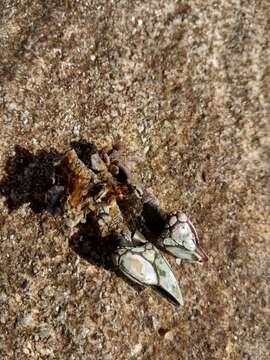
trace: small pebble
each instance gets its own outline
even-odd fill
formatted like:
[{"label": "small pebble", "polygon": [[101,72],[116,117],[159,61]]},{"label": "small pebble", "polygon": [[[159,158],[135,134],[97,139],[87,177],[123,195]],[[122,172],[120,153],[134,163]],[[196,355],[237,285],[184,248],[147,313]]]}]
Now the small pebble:
[{"label": "small pebble", "polygon": [[171,331],[167,331],[164,336],[164,339],[167,341],[173,341],[174,337],[173,330],[169,330]]},{"label": "small pebble", "polygon": [[139,354],[142,350],[142,345],[143,344],[140,343],[136,344],[133,348],[132,350],[131,348],[131,356],[134,356]]},{"label": "small pebble", "polygon": [[91,168],[96,171],[101,171],[105,169],[105,165],[101,158],[100,157],[98,153],[96,153],[91,155]]}]

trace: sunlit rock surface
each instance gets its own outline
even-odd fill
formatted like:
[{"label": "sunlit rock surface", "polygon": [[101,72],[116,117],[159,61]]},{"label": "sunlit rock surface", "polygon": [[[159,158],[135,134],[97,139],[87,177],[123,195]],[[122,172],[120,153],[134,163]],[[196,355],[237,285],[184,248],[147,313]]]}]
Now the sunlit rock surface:
[{"label": "sunlit rock surface", "polygon": [[[0,2],[0,163],[1,169],[0,226],[0,349],[1,359],[175,359],[179,360],[220,359],[266,360],[269,355],[269,279],[270,275],[269,218],[269,103],[270,15],[268,1],[128,1],[7,1]],[[83,234],[76,244],[62,236],[45,210],[44,192],[50,185],[49,177],[53,159],[73,141],[92,140],[101,146],[120,137],[127,144],[130,154],[143,160],[135,170],[148,188],[152,189],[166,209],[185,211],[196,227],[202,244],[209,256],[209,262],[201,266],[185,263],[177,265],[172,257],[166,256],[179,280],[185,303],[183,307],[175,308],[149,289],[140,291],[125,280],[109,266],[105,243],[98,243]]]}]

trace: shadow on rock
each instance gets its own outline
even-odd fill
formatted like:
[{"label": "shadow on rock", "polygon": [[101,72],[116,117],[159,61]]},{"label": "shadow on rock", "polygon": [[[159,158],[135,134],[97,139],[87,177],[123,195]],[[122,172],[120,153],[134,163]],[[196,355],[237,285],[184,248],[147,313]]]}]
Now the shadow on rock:
[{"label": "shadow on rock", "polygon": [[7,206],[10,212],[11,211],[15,210],[25,203],[30,203],[30,207],[35,213],[39,213],[46,208],[46,194],[48,190],[52,185],[52,181],[54,168],[54,163],[60,156],[56,149],[40,150],[37,154],[33,154],[26,149],[20,146],[15,146],[15,155],[8,158],[4,169],[6,174],[0,181],[0,194],[5,197]]},{"label": "shadow on rock", "polygon": [[73,148],[76,152],[80,160],[88,167],[92,166],[91,165],[91,155],[98,152],[98,150],[95,144],[91,142],[87,142],[86,140],[82,139],[80,140],[71,142],[71,148]]},{"label": "shadow on rock", "polygon": [[111,259],[111,255],[116,245],[114,241],[110,238],[103,238],[99,235],[99,231],[97,225],[92,217],[88,215],[87,222],[78,224],[78,230],[73,236],[69,238],[69,245],[72,250],[77,253],[80,257],[84,259],[90,263],[100,266],[108,270],[114,269],[114,265]]},{"label": "shadow on rock", "polygon": [[[41,150],[34,154],[22,147],[17,145],[15,148],[15,155],[8,157],[4,170],[6,175],[0,181],[0,194],[4,196],[6,204],[10,212],[14,211],[27,202],[35,213],[40,213],[45,210],[48,210],[46,199],[48,190],[53,186],[54,167],[54,163],[61,158],[61,154],[55,149]],[[104,238],[100,237],[97,225],[92,217],[88,216],[86,223],[82,223],[78,225],[78,231],[72,237],[68,239],[70,248],[82,258],[94,265],[116,273],[121,277],[130,285],[138,291],[140,291],[141,287],[133,283],[123,275],[114,265],[112,259],[112,254],[117,245],[115,241],[110,237]],[[91,154],[97,151],[95,145],[84,140],[71,143],[71,147],[75,149],[80,159],[87,165]]]},{"label": "shadow on rock", "polygon": [[142,291],[143,289],[141,286],[133,282],[123,275],[115,265],[112,259],[112,255],[115,250],[117,246],[117,242],[111,237],[107,237],[103,238],[99,235],[99,231],[96,223],[94,219],[89,215],[86,222],[79,224],[78,228],[78,232],[72,236],[69,240],[69,245],[72,250],[89,263],[115,273],[125,281],[128,285],[132,287],[138,292]]}]

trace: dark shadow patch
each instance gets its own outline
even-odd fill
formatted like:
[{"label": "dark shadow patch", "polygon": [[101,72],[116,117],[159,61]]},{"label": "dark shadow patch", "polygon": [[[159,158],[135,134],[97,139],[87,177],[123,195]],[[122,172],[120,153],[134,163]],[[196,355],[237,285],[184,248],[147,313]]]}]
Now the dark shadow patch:
[{"label": "dark shadow patch", "polygon": [[115,267],[111,259],[111,255],[117,244],[110,237],[102,238],[99,233],[99,230],[96,223],[94,218],[92,216],[88,215],[85,223],[81,223],[77,226],[78,230],[73,236],[69,238],[69,245],[72,250],[77,253],[80,257],[84,259],[90,263],[97,265],[104,268],[108,270],[111,270]]},{"label": "dark shadow patch", "polygon": [[143,287],[133,282],[122,273],[120,271],[112,261],[112,255],[117,246],[117,241],[112,237],[108,237],[102,238],[99,233],[99,230],[96,223],[94,218],[88,214],[87,221],[78,225],[78,230],[69,240],[69,247],[78,255],[89,263],[115,273],[120,277],[130,286],[131,286],[138,292],[142,291]]},{"label": "dark shadow patch", "polygon": [[142,216],[142,217],[147,225],[148,230],[150,230],[144,235],[149,237],[150,238],[155,238],[161,234],[165,227],[167,219],[166,214],[158,207],[148,203],[145,203],[143,207]]},{"label": "dark shadow patch", "polygon": [[39,213],[46,208],[46,194],[48,190],[52,185],[54,168],[54,163],[60,156],[56,149],[42,150],[38,151],[37,154],[33,154],[23,147],[17,145],[15,148],[15,155],[8,157],[4,170],[6,174],[0,181],[0,194],[5,197],[7,206],[10,211],[16,210],[25,203],[30,203],[30,207],[35,213]]},{"label": "dark shadow patch", "polygon": [[167,331],[168,333],[169,329],[161,327],[158,329],[158,335],[162,336],[163,338],[166,333]]},{"label": "dark shadow patch", "polygon": [[97,153],[98,151],[98,149],[94,143],[86,141],[87,140],[82,139],[80,140],[71,142],[71,148],[73,148],[76,152],[80,160],[88,167],[92,166],[91,165],[90,160],[91,162],[91,155]]},{"label": "dark shadow patch", "polygon": [[[29,203],[32,210],[36,213],[40,213],[45,210],[48,211],[46,198],[47,199],[48,190],[53,186],[53,180],[55,173],[55,162],[61,158],[61,154],[56,149],[41,150],[34,154],[22,147],[17,145],[15,148],[15,155],[8,157],[4,170],[6,175],[0,180],[0,194],[4,196],[6,204],[10,212],[16,210],[25,203]],[[116,240],[111,237],[101,238],[98,227],[94,217],[89,215],[86,222],[78,224],[78,231],[72,236],[68,240],[70,248],[77,254],[88,262],[97,266],[102,267],[109,271],[113,271],[137,291],[141,291],[142,287],[132,282],[121,273],[113,263],[112,258],[112,254],[117,245]],[[71,143],[72,148],[74,148],[81,160],[87,164],[92,153],[96,152],[96,146],[83,140]]]}]

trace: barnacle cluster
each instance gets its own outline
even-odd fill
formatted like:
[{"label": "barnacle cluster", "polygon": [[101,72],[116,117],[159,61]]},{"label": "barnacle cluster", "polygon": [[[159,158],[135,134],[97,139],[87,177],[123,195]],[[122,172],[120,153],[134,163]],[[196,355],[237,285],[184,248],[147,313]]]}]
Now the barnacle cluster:
[{"label": "barnacle cluster", "polygon": [[[199,245],[196,230],[185,214],[180,212],[174,213],[166,213],[160,206],[156,197],[134,178],[125,161],[119,144],[99,150],[93,143],[83,162],[74,149],[69,149],[55,165],[53,184],[47,194],[48,209],[53,215],[66,236],[71,236],[78,230],[78,225],[87,221],[89,215],[96,224],[100,237],[113,238],[117,244],[112,254],[114,262],[122,272],[129,278],[140,285],[153,287],[173,303],[178,305],[183,303],[181,292],[177,281],[169,264],[158,248],[163,248],[177,258],[201,262],[207,260],[207,256]],[[147,239],[151,238],[151,242]]]}]

